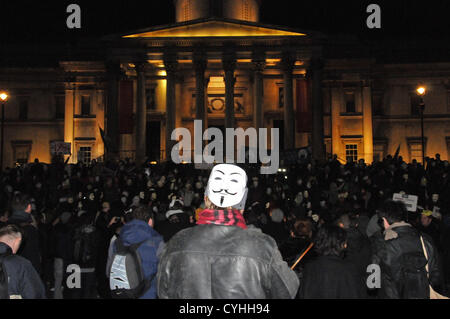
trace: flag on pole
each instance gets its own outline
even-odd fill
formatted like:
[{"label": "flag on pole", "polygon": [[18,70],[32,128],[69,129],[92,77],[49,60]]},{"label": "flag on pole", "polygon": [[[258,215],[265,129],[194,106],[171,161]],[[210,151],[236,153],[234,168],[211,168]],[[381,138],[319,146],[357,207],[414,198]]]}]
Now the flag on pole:
[{"label": "flag on pole", "polygon": [[99,126],[100,134],[101,136],[106,149],[107,150],[113,150],[113,144],[110,138],[106,136],[106,135],[103,129]]}]

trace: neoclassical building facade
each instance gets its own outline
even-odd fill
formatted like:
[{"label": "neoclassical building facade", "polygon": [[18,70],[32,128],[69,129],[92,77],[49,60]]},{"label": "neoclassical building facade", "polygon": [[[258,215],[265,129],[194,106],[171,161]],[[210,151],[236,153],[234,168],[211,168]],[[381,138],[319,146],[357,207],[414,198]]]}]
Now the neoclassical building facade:
[{"label": "neoclassical building facade", "polygon": [[[9,90],[11,97],[6,106],[5,146],[4,163],[9,166],[38,159],[47,163],[51,160],[50,144],[54,141],[70,142],[72,154],[68,162],[88,161],[108,157],[130,157],[140,161],[163,161],[169,159],[174,142],[170,139],[173,129],[180,127],[188,128],[193,134],[194,120],[203,120],[203,129],[215,127],[223,131],[227,128],[280,128],[279,149],[289,150],[311,145],[314,158],[320,159],[335,153],[341,161],[363,159],[369,163],[394,153],[400,145],[400,154],[406,161],[421,160],[420,118],[415,88],[422,83],[428,87],[424,120],[426,141],[425,150],[427,157],[440,153],[442,159],[450,159],[450,62],[382,63],[374,57],[334,54],[329,45],[328,37],[320,33],[264,24],[259,19],[260,0],[175,0],[176,23],[107,36],[83,50],[97,55],[81,54],[73,58],[61,55],[57,65],[44,67],[16,65],[7,61],[0,67],[0,88]],[[14,48],[9,48],[4,53],[14,56]]]}]

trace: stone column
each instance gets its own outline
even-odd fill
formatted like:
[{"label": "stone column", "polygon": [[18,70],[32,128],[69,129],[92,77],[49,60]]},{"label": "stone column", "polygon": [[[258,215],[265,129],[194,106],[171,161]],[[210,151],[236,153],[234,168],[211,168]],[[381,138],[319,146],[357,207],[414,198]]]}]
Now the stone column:
[{"label": "stone column", "polygon": [[293,104],[293,72],[294,60],[290,54],[285,53],[282,60],[282,64],[284,87],[284,139],[285,149],[291,149],[295,148],[295,118]]},{"label": "stone column", "polygon": [[264,126],[263,114],[264,110],[264,106],[263,101],[264,101],[263,78],[263,71],[265,67],[265,60],[263,54],[255,54],[253,59],[254,73],[254,87],[255,91],[254,96],[254,119],[253,121],[255,130],[258,130]]},{"label": "stone column", "polygon": [[137,88],[136,111],[136,162],[139,166],[141,164],[145,161],[146,155],[146,138],[147,118],[146,95],[146,84],[145,67],[145,63],[136,63],[137,79]]},{"label": "stone column", "polygon": [[[208,90],[210,79],[208,75],[207,75],[205,79],[204,86],[205,93],[204,96],[205,114],[204,119],[204,129],[208,128],[208,107],[209,103],[208,94]],[[206,144],[206,141],[203,142]]]},{"label": "stone column", "polygon": [[165,149],[166,157],[166,161],[170,160],[172,147],[176,142],[171,140],[171,135],[173,131],[176,127],[176,83],[177,73],[178,64],[177,59],[175,54],[166,54],[164,57],[164,62],[166,70],[167,75],[166,98],[166,145]]},{"label": "stone column", "polygon": [[72,155],[69,163],[73,163],[76,161],[76,157],[74,143],[74,109],[75,83],[66,82],[65,89],[65,107],[64,130],[64,143],[71,143],[71,151]]},{"label": "stone column", "polygon": [[120,157],[119,150],[119,112],[118,108],[119,104],[119,83],[121,76],[121,71],[120,64],[115,62],[111,62],[107,64],[108,80],[108,92],[106,110],[106,118],[107,120],[105,133],[109,142],[106,148],[107,159],[114,159]]},{"label": "stone column", "polygon": [[205,99],[205,72],[207,65],[206,55],[200,53],[196,53],[193,60],[194,64],[195,71],[196,87],[196,110],[195,120],[203,120],[203,126],[206,126],[205,120],[206,116]]},{"label": "stone column", "polygon": [[338,157],[342,157],[341,137],[340,132],[340,115],[342,108],[342,103],[343,101],[341,88],[337,87],[333,87],[331,90],[331,97],[332,101],[331,110],[332,132],[332,151],[333,155],[337,155]]},{"label": "stone column", "polygon": [[234,53],[228,53],[223,55],[223,66],[225,73],[225,103],[226,107],[225,112],[225,128],[235,128],[234,98],[234,91],[235,79],[234,74],[236,66],[236,59]]},{"label": "stone column", "polygon": [[236,151],[236,147],[234,147],[234,150],[229,150],[227,146],[228,142],[227,140],[226,133],[227,129],[230,128],[234,129],[235,125],[235,117],[234,94],[234,88],[236,80],[234,76],[236,65],[236,58],[234,52],[226,51],[223,55],[223,67],[225,74],[225,121],[224,144],[223,148],[224,152],[225,160],[228,164],[234,162]]},{"label": "stone column", "polygon": [[362,90],[363,110],[363,132],[364,154],[364,159],[367,164],[371,164],[373,161],[373,132],[372,109],[372,95],[370,86],[364,86]]},{"label": "stone column", "polygon": [[312,154],[313,158],[317,160],[321,160],[325,159],[324,131],[323,118],[323,110],[322,87],[323,63],[322,59],[318,58],[312,58],[311,63],[311,67],[312,75],[311,73],[312,87]]}]

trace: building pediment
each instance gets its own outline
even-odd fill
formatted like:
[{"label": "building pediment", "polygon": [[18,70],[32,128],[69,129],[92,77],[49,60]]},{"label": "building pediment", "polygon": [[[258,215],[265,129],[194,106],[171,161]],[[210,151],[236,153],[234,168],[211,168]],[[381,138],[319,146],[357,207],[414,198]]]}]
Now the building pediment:
[{"label": "building pediment", "polygon": [[130,34],[122,35],[122,38],[148,39],[157,38],[192,38],[215,37],[221,38],[232,37],[299,37],[306,36],[306,34],[295,30],[263,24],[221,19],[210,19],[208,20],[202,20],[190,21],[187,23],[180,23],[172,25],[148,29],[134,32]]}]

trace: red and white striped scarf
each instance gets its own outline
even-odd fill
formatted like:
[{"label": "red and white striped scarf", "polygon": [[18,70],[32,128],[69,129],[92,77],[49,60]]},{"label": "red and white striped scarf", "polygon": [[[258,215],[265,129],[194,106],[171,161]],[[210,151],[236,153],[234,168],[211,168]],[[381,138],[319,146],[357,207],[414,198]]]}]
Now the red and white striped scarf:
[{"label": "red and white striped scarf", "polygon": [[199,225],[210,224],[229,226],[237,226],[243,229],[247,229],[244,217],[242,215],[239,210],[233,210],[235,209],[227,210],[220,210],[206,209],[199,213],[197,224]]}]

